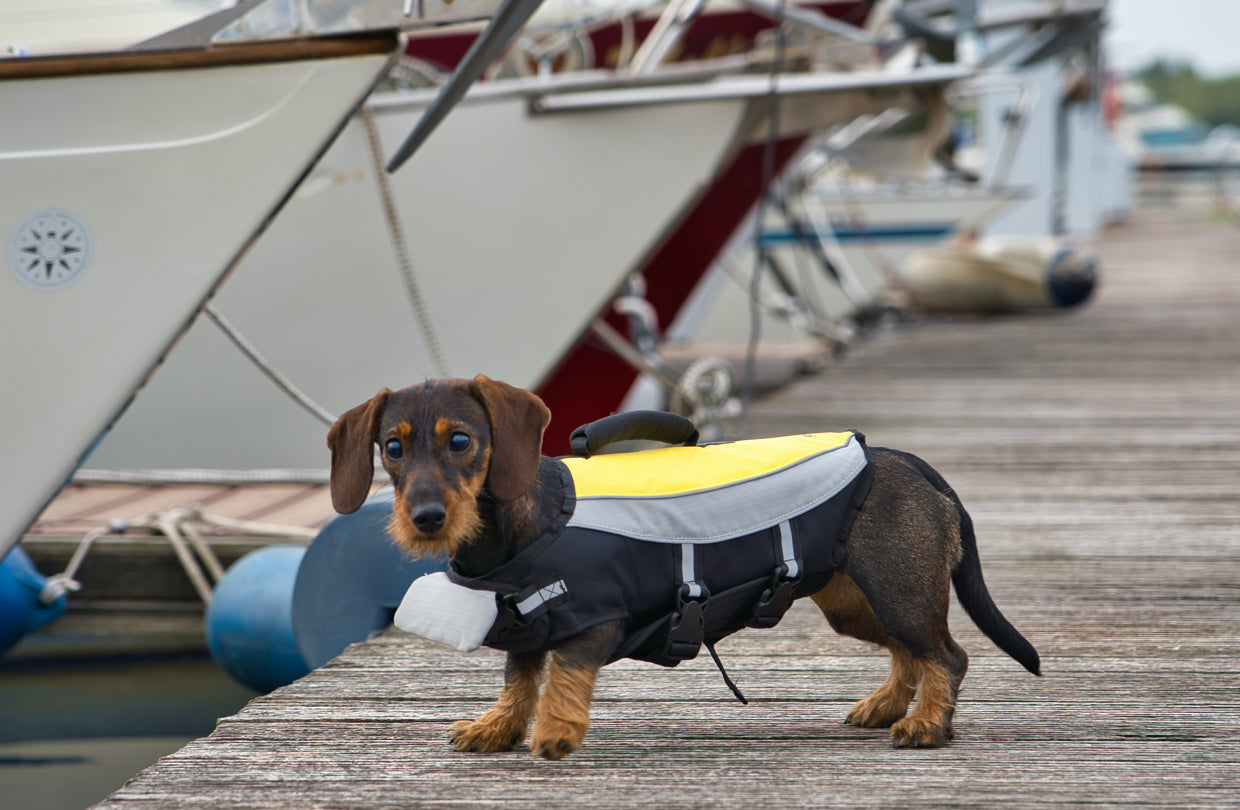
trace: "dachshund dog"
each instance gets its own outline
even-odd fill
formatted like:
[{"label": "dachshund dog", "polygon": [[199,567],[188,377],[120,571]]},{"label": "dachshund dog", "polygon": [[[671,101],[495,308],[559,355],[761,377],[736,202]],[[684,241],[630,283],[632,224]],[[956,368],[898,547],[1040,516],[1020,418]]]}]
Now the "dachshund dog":
[{"label": "dachshund dog", "polygon": [[[396,491],[389,533],[410,555],[446,555],[457,577],[481,577],[508,564],[556,525],[574,498],[561,461],[539,453],[550,412],[536,395],[480,375],[471,380],[432,380],[396,391],[385,390],[341,416],[329,431],[332,500],[337,511],[348,514],[360,509],[372,485],[375,444]],[[846,556],[809,595],[835,631],[884,647],[891,655],[891,672],[883,684],[849,711],[846,723],[866,728],[889,727],[891,744],[897,747],[936,747],[953,738],[952,717],[969,658],[948,633],[948,611],[952,585],[971,619],[997,646],[1034,674],[1040,674],[1038,653],[999,612],[985,587],[971,520],[954,492],[934,469],[913,455],[885,448],[869,448],[865,460],[872,477],[845,531]],[[625,619],[613,619],[592,625],[544,647],[507,652],[504,687],[494,707],[475,720],[455,723],[452,744],[460,751],[491,752],[516,748],[530,732],[530,748],[543,758],[558,759],[581,747],[589,722],[589,710],[598,670],[616,658],[626,632]]]}]

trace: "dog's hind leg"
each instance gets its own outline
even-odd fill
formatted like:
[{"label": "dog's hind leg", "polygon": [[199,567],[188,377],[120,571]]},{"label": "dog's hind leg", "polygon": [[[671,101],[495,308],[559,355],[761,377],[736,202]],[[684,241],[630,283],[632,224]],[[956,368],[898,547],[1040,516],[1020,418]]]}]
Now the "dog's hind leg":
[{"label": "dog's hind leg", "polygon": [[887,727],[904,718],[913,699],[919,674],[911,656],[894,642],[882,629],[865,596],[853,581],[845,574],[837,573],[826,586],[812,597],[835,631],[887,648],[891,655],[891,671],[887,679],[873,694],[857,703],[847,715],[846,722],[853,725],[870,728]]},{"label": "dog's hind leg", "polygon": [[908,716],[891,723],[890,739],[895,747],[936,747],[944,744],[953,737],[952,721],[960,686],[968,666],[968,655],[955,642],[947,629],[947,596],[931,598],[931,593],[910,586],[891,588],[892,582],[888,580],[882,589],[866,598],[882,635],[865,639],[885,646],[892,655],[892,673],[888,681],[894,691],[900,688],[892,683],[897,681],[906,691],[901,696],[915,691],[915,703]]},{"label": "dog's hind leg", "polygon": [[[871,455],[875,471],[874,482],[846,540],[847,558],[842,568],[815,598],[837,630],[887,648],[892,654],[892,676],[876,694],[859,705],[849,721],[877,725],[891,720],[891,740],[895,746],[931,747],[944,744],[952,735],[952,721],[960,684],[967,669],[968,657],[947,631],[953,572],[961,559],[961,518],[953,500],[936,489],[918,469],[900,455],[874,447]],[[893,717],[911,691],[917,701],[908,717]]]},{"label": "dog's hind leg", "polygon": [[[891,728],[890,738],[894,747],[937,747],[943,745],[954,736],[952,721],[962,676],[934,659],[914,659],[921,676],[917,685],[917,700],[913,711],[905,718],[894,723]],[[959,647],[955,648],[966,662],[967,658]]]},{"label": "dog's hind leg", "polygon": [[508,655],[505,667],[505,685],[494,708],[472,721],[459,721],[454,724],[452,745],[459,751],[480,752],[494,752],[514,749],[523,740],[538,701],[546,655],[545,650],[532,653]]},{"label": "dog's hind leg", "polygon": [[[862,727],[891,727],[890,738],[896,747],[934,747],[943,745],[953,736],[952,721],[957,694],[967,667],[967,655],[948,635],[945,620],[922,622],[906,627],[900,619],[909,617],[906,604],[895,610],[881,600],[877,611],[860,587],[847,574],[837,573],[826,587],[812,597],[836,631],[886,648],[891,656],[891,673],[873,694],[857,703],[848,714],[847,723]],[[905,716],[915,696],[916,700],[912,713]]]}]

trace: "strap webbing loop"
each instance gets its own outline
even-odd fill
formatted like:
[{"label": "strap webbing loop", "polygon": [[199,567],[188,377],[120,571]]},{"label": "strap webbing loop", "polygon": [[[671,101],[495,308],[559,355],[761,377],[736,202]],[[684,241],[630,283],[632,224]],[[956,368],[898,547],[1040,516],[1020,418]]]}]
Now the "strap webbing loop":
[{"label": "strap webbing loop", "polygon": [[678,578],[680,582],[677,594],[677,610],[670,616],[668,635],[664,650],[664,657],[679,660],[690,660],[698,655],[705,636],[704,611],[709,600],[709,591],[697,579],[694,544],[686,543],[679,546],[680,569]]},{"label": "strap webbing loop", "polygon": [[778,526],[779,553],[783,562],[775,567],[770,584],[763,592],[756,603],[748,626],[763,629],[773,627],[778,624],[795,599],[795,589],[801,578],[801,564],[797,556],[795,542],[789,521],[783,521]]}]

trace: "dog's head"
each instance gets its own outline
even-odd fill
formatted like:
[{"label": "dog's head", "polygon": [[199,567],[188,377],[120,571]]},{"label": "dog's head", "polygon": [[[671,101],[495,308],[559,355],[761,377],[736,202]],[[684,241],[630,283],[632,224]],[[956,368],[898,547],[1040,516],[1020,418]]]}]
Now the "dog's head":
[{"label": "dog's head", "polygon": [[331,452],[331,495],[336,510],[347,515],[362,507],[373,480],[373,446],[378,444],[383,464],[395,487],[395,502],[389,531],[402,546],[415,555],[452,553],[476,537],[482,526],[477,501],[485,491],[501,504],[514,502],[531,489],[538,471],[542,436],[551,414],[537,395],[479,375],[472,380],[432,380],[396,391],[385,390],[339,417],[326,438]]}]

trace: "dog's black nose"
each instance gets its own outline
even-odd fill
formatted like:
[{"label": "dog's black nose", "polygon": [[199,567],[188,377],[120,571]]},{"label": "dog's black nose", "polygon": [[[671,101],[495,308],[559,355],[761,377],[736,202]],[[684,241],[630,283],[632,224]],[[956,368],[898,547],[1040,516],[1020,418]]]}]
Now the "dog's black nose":
[{"label": "dog's black nose", "polygon": [[442,504],[435,503],[421,505],[413,509],[411,515],[412,522],[419,531],[426,533],[432,533],[439,530],[444,524],[446,517],[446,511]]}]

